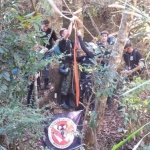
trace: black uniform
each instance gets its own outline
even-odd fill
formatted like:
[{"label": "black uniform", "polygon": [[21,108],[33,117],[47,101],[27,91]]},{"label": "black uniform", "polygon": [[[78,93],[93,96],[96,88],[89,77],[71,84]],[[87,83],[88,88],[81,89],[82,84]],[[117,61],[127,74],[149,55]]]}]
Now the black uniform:
[{"label": "black uniform", "polygon": [[[81,37],[79,35],[78,37],[81,47],[86,54],[86,56],[77,57],[77,61],[80,63],[82,68],[81,67],[80,78],[80,102],[84,103],[83,102],[83,97],[86,96],[87,101],[88,101],[92,93],[93,81],[92,75],[91,71],[92,71],[93,62],[92,60],[94,57],[95,56],[93,52],[89,51],[85,46]],[[95,96],[93,93],[91,100],[91,106],[90,104],[91,109],[94,109],[94,100]],[[78,105],[80,106],[76,109],[84,109],[82,105]]]},{"label": "black uniform", "polygon": [[[45,35],[40,38],[48,38],[49,39],[49,44],[46,45],[45,43],[44,46],[46,46],[46,48],[51,49],[53,45],[53,41],[55,41],[58,39],[54,30],[52,31],[52,29],[51,28],[48,28],[48,30],[45,32]],[[52,33],[51,32],[52,32]],[[51,36],[51,37],[50,36]],[[50,37],[50,38],[49,38]]]},{"label": "black uniform", "polygon": [[[142,59],[142,55],[136,50],[133,50],[132,53],[124,53],[123,56],[125,62],[126,68],[127,70],[131,70],[135,68],[137,66],[138,66],[139,61]],[[139,73],[141,72],[139,71],[138,71]]]}]

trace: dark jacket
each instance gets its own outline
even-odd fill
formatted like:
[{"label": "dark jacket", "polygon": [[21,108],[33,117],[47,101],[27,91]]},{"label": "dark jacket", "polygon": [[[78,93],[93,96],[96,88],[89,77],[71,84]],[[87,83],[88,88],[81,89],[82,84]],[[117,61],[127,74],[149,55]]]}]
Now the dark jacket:
[{"label": "dark jacket", "polygon": [[[53,45],[53,41],[56,41],[58,39],[54,30],[53,29],[53,32],[51,28],[47,28],[49,29],[45,32],[45,35],[40,38],[48,38],[49,40],[49,44],[48,45],[44,44],[44,46],[45,46],[49,49],[51,49]],[[50,38],[48,37],[51,36]],[[52,33],[51,34],[51,32],[52,32]]]}]

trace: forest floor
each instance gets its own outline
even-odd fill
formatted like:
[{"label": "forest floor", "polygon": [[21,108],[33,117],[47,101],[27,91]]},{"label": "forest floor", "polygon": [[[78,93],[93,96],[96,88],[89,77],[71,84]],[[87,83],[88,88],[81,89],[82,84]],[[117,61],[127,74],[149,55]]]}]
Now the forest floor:
[{"label": "forest floor", "polygon": [[[114,98],[113,100],[112,98],[113,102],[111,106],[112,107],[106,108],[103,124],[103,125],[101,129],[98,134],[98,141],[100,146],[100,150],[112,150],[110,149],[114,146],[113,145],[121,141],[123,138],[125,130],[124,122],[124,118],[121,111],[119,110],[118,109],[118,105]],[[74,109],[70,109],[66,110],[62,109],[57,102],[56,99],[54,99],[50,101],[50,104],[53,105],[51,109],[50,108],[50,112],[54,114],[66,112],[70,111],[74,111]],[[121,150],[132,150],[133,147],[132,146],[133,142],[132,144],[128,144],[123,148],[122,146]],[[41,94],[46,97],[47,97],[48,93],[52,93],[51,92],[50,88],[49,90],[41,90]]]},{"label": "forest floor", "polygon": [[[98,140],[100,147],[101,150],[111,150],[111,149],[113,146],[114,145],[123,139],[124,134],[125,130],[124,122],[124,118],[121,111],[118,110],[118,105],[117,100],[113,99],[112,100],[113,102],[109,108],[106,108],[103,124],[103,125],[100,132],[99,130],[98,136]],[[56,70],[56,68],[51,68],[51,72],[56,73],[56,75],[55,76],[51,75],[50,81],[49,83],[50,89],[46,90],[43,90],[43,82],[42,85],[42,89],[40,92],[40,96],[42,96],[44,101],[41,105],[47,104],[49,103],[51,105],[50,112],[53,114],[61,113],[70,111],[74,111],[74,109],[65,110],[60,107],[59,102],[59,96],[58,94],[58,99],[54,99],[54,93],[56,92],[54,84],[57,84],[57,88],[61,79],[58,74]],[[121,149],[124,150],[132,150],[132,146],[129,144],[127,144],[127,146]]]},{"label": "forest floor", "polygon": [[[105,113],[103,123],[103,125],[98,133],[98,141],[100,148],[100,150],[111,150],[114,145],[118,143],[122,140],[127,137],[127,131],[128,126],[125,126],[124,123],[125,119],[121,110],[119,110],[118,101],[121,101],[121,99],[112,98],[112,103],[110,106],[105,109]],[[53,65],[50,69],[49,86],[51,87],[47,90],[44,89],[44,84],[42,80],[41,85],[41,89],[39,92],[39,97],[43,98],[42,99],[42,101],[40,103],[40,107],[42,107],[48,104],[50,104],[50,107],[46,108],[48,109],[50,114],[55,114],[67,112],[74,111],[74,109],[70,109],[66,110],[62,109],[59,104],[60,100],[59,91],[61,78],[58,72],[58,67],[57,64],[54,68]],[[139,137],[137,140],[136,138],[133,140],[131,140],[125,144],[120,148],[117,150],[132,150],[134,146],[139,140]],[[38,150],[42,150],[40,140],[37,140],[36,144],[32,146],[31,150],[34,149]],[[54,93],[57,93],[57,98],[54,98]],[[24,149],[17,149],[20,150],[26,150]],[[96,149],[92,149],[90,150],[94,150]]]}]

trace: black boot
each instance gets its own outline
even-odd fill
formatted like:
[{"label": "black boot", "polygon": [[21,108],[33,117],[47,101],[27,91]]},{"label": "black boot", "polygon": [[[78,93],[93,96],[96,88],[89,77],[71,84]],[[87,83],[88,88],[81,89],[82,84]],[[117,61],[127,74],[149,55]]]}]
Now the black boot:
[{"label": "black boot", "polygon": [[62,104],[60,106],[65,109],[69,109],[69,107],[66,103],[67,99],[67,96],[66,95],[62,95],[61,98]]},{"label": "black boot", "polygon": [[50,79],[46,78],[44,80],[44,87],[45,89],[49,89],[49,80]]},{"label": "black boot", "polygon": [[74,102],[73,102],[72,98],[70,94],[68,94],[67,97],[67,102],[69,103],[67,103],[70,108],[75,108],[76,107]]}]

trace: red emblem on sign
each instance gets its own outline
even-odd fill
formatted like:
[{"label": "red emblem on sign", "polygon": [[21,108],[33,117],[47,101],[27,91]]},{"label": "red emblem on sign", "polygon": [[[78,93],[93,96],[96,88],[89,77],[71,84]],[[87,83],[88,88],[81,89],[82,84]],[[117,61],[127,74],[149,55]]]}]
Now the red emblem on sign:
[{"label": "red emblem on sign", "polygon": [[70,119],[68,118],[59,118],[57,119],[51,123],[49,127],[48,128],[48,136],[51,143],[56,147],[62,149],[69,147],[73,142],[75,136],[77,132],[76,130],[77,128],[76,124]]}]

